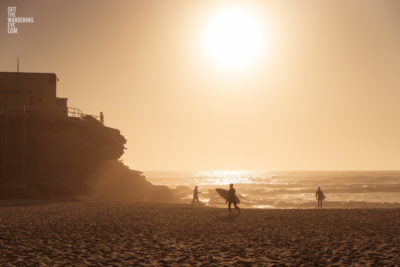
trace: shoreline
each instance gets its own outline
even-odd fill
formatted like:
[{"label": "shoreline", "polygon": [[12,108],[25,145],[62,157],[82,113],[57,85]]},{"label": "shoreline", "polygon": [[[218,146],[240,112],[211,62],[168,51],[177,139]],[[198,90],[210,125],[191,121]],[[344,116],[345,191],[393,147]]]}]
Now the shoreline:
[{"label": "shoreline", "polygon": [[[44,205],[42,206],[70,203],[114,203],[138,205],[149,205],[162,206],[166,205],[177,206],[187,206],[191,207],[191,201],[184,200],[164,202],[137,201],[126,199],[114,199],[116,200],[94,198],[90,197],[76,197],[74,198],[37,198],[31,199],[27,198],[13,199],[0,199],[0,208],[7,207],[24,207]],[[383,210],[392,209],[400,209],[400,203],[382,202],[384,203],[369,203],[364,207],[357,207],[353,206],[343,207],[333,206],[331,201],[327,206],[325,202],[324,207],[320,209],[316,207],[312,207],[308,206],[304,207],[300,206],[296,207],[291,206],[281,207],[275,207],[267,205],[258,205],[264,207],[252,207],[256,205],[250,205],[243,203],[237,204],[241,209],[248,210],[364,210],[385,209]],[[196,203],[194,204],[194,208],[204,208],[223,209],[227,209],[227,204],[209,204],[205,201],[202,201],[200,206]],[[350,203],[361,203],[355,201]]]}]

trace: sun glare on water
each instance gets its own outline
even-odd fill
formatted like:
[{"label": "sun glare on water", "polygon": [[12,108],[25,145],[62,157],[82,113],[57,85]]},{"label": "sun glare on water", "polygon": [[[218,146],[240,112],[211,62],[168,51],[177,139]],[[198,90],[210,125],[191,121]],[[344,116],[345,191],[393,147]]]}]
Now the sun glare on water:
[{"label": "sun glare on water", "polygon": [[[222,170],[216,170],[212,171],[202,171],[195,173],[194,178],[194,183],[201,185],[228,185],[232,183],[235,184],[253,184],[261,182],[265,184],[270,184],[272,180],[270,175],[266,173],[262,173],[254,171],[244,171]],[[262,177],[261,179],[258,177]]]},{"label": "sun glare on water", "polygon": [[208,20],[204,29],[204,34],[203,39],[206,52],[207,55],[217,67],[221,67],[226,70],[241,70],[255,62],[265,48],[266,30],[260,18],[256,13],[249,9],[241,7],[230,7],[219,10]]}]

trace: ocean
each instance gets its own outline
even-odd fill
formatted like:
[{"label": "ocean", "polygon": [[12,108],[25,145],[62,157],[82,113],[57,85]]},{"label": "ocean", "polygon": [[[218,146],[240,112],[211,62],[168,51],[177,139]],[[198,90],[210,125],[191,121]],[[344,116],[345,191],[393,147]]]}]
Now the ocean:
[{"label": "ocean", "polygon": [[320,186],[326,197],[323,207],[332,208],[400,208],[400,171],[304,171],[282,172],[247,171],[202,171],[198,172],[145,172],[146,178],[154,184],[167,186],[175,189],[183,202],[190,202],[192,197],[192,190],[197,184],[201,193],[199,197],[201,202],[210,206],[225,206],[225,201],[216,193],[215,188],[228,188],[232,182],[241,201],[240,206],[252,208],[311,208],[316,207],[315,191]]}]

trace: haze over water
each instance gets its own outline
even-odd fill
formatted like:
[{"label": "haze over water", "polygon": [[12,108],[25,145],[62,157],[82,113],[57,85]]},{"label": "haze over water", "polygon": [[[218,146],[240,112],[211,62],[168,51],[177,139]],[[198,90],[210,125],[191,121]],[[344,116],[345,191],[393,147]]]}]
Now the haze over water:
[{"label": "haze over water", "polygon": [[[326,196],[325,207],[338,208],[349,208],[400,207],[400,171],[323,171],[273,172],[251,171],[203,171],[199,172],[146,172],[146,177],[155,184],[166,185],[184,192],[183,200],[191,201],[191,191],[195,185],[199,185],[200,200],[212,206],[219,206],[225,204],[213,189],[218,188],[228,188],[229,183],[234,183],[237,191],[241,196],[241,205],[246,207],[261,208],[305,208],[316,207],[315,192],[320,185]],[[187,186],[186,190],[181,186]]]}]

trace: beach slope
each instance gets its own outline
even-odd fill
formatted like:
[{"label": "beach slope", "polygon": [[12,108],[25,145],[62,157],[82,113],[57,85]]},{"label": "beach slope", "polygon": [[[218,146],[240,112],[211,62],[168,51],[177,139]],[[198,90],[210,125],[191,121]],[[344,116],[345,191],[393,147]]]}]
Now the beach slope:
[{"label": "beach slope", "polygon": [[296,210],[257,210],[243,209],[240,217],[228,217],[227,210],[222,209],[173,204],[138,204],[123,202],[78,201],[45,203],[41,202],[31,203],[14,201],[0,202],[0,265],[105,265],[123,266],[132,265],[198,265],[202,264],[213,265],[277,265],[281,264],[310,266],[341,265],[355,264],[380,266],[385,265],[394,265],[400,262],[400,209]]}]

